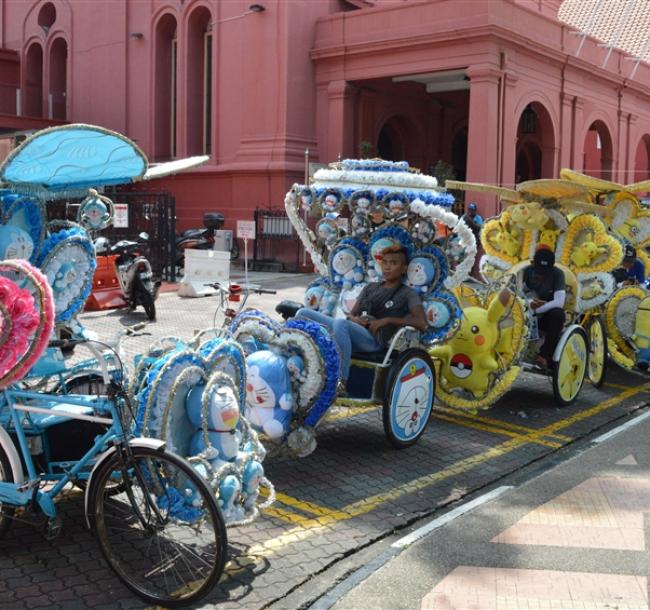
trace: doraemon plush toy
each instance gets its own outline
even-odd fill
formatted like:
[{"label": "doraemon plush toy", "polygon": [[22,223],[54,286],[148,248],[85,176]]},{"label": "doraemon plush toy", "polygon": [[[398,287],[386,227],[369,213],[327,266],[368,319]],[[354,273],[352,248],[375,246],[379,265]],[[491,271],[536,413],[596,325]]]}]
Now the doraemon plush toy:
[{"label": "doraemon plush toy", "polygon": [[287,367],[292,381],[298,383],[306,381],[305,368],[303,359],[300,356],[294,355],[287,358]]},{"label": "doraemon plush toy", "polygon": [[191,448],[195,454],[206,450],[203,426],[207,424],[207,437],[212,448],[207,450],[207,457],[213,466],[218,466],[225,462],[233,462],[237,456],[241,436],[237,426],[239,422],[240,412],[237,399],[232,388],[228,386],[219,387],[212,394],[208,402],[207,420],[202,422],[202,397],[204,386],[198,384],[189,392],[186,404],[187,417],[198,430],[191,443]]},{"label": "doraemon plush toy", "polygon": [[252,354],[247,357],[247,387],[245,416],[255,429],[265,433],[271,440],[280,441],[289,432],[293,409],[293,401],[291,389],[290,375],[284,358],[268,350],[264,350]]},{"label": "doraemon plush toy", "polygon": [[323,294],[320,302],[319,311],[324,314],[330,316],[334,314],[339,297],[339,292],[330,288],[326,288]]},{"label": "doraemon plush toy", "polygon": [[[191,389],[186,400],[186,412],[189,420],[197,429],[190,443],[190,452],[194,455],[202,453],[213,468],[217,469],[227,463],[235,462],[238,455],[241,434],[237,428],[240,417],[240,411],[238,402],[232,387],[225,385],[219,387],[214,390],[208,402],[207,418],[203,422],[203,394],[206,385],[200,384]],[[241,483],[234,475],[227,475],[219,485],[219,499],[220,505],[227,518],[231,517],[235,502],[241,489]],[[210,443],[206,447],[206,437]]]},{"label": "doraemon plush toy", "polygon": [[300,199],[300,205],[301,209],[307,212],[311,212],[313,203],[313,193],[309,187],[305,186],[306,187],[301,188],[299,193]]},{"label": "doraemon plush toy", "polygon": [[426,320],[428,325],[436,329],[442,328],[449,323],[451,315],[448,307],[444,302],[437,300],[426,300],[423,304]]},{"label": "doraemon plush toy", "polygon": [[385,196],[384,203],[387,208],[391,218],[397,218],[408,211],[408,198],[403,193],[395,192]]},{"label": "doraemon plush toy", "polygon": [[340,211],[343,197],[339,189],[329,188],[323,194],[320,201],[322,210],[324,215],[329,218],[336,218]]},{"label": "doraemon plush toy", "polygon": [[29,234],[19,227],[8,225],[0,225],[0,260],[7,259],[22,259],[29,260],[34,250],[34,244]]},{"label": "doraemon plush toy", "polygon": [[345,290],[350,290],[354,285],[363,281],[365,276],[365,266],[364,261],[367,251],[367,247],[362,242],[350,238],[346,238],[337,244],[332,251],[330,258],[330,277],[333,284]]},{"label": "doraemon plush toy", "polygon": [[311,284],[307,289],[305,293],[304,302],[304,306],[309,309],[312,309],[318,311],[324,294],[327,288],[322,284]]}]

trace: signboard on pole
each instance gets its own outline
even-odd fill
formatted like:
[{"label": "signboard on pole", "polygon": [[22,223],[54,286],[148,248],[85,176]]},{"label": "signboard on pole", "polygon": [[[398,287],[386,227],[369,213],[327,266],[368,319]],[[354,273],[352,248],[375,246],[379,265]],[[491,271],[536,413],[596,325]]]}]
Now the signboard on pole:
[{"label": "signboard on pole", "polygon": [[118,203],[113,203],[114,211],[113,226],[116,228],[128,228],[129,224],[128,219],[128,204]]},{"label": "signboard on pole", "polygon": [[237,220],[237,238],[246,240],[250,239],[255,240],[255,221]]}]

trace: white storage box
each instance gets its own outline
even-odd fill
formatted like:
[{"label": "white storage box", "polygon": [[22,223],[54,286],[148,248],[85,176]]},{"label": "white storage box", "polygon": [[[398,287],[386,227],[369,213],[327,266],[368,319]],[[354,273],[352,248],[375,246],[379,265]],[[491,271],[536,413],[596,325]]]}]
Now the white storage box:
[{"label": "white storage box", "polygon": [[185,273],[178,290],[179,296],[194,297],[211,295],[217,293],[214,289],[204,285],[217,282],[225,286],[229,285],[230,263],[230,253],[216,250],[200,250],[186,249],[185,254]]}]

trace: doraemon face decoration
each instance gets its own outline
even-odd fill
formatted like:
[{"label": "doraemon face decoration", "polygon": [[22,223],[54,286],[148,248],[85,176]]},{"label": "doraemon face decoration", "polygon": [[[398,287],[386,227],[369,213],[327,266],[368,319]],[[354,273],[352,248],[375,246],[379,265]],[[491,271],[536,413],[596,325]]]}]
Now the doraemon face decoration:
[{"label": "doraemon face decoration", "polygon": [[0,260],[7,259],[23,259],[28,260],[32,255],[34,248],[34,244],[29,234],[25,231],[17,227],[8,225],[0,225]]},{"label": "doraemon face decoration", "polygon": [[408,200],[404,194],[400,193],[389,193],[384,199],[384,204],[391,218],[395,219],[405,214],[408,210]]},{"label": "doraemon face decoration", "polygon": [[100,230],[105,228],[110,225],[112,218],[111,211],[107,203],[98,196],[90,195],[81,203],[78,214],[78,220],[86,229],[93,230]]},{"label": "doraemon face decoration", "polygon": [[304,187],[299,191],[300,202],[300,206],[303,211],[309,212],[312,210],[313,200],[313,193],[309,187]]},{"label": "doraemon face decoration", "polygon": [[415,223],[411,233],[414,240],[421,246],[430,244],[435,238],[436,231],[435,230],[435,226],[428,220],[421,218]]},{"label": "doraemon face decoration", "polygon": [[360,214],[354,214],[351,219],[351,232],[352,236],[363,239],[369,235],[370,231],[370,222],[367,216]]},{"label": "doraemon face decoration", "polygon": [[407,281],[408,285],[421,295],[426,293],[431,289],[437,278],[437,269],[433,261],[428,257],[420,256],[416,255],[409,263],[407,271]]},{"label": "doraemon face decoration", "polygon": [[436,329],[442,328],[450,321],[451,314],[448,307],[441,301],[435,301],[428,300],[424,304],[425,317],[428,325]]},{"label": "doraemon face decoration", "polygon": [[352,213],[367,217],[372,206],[376,203],[376,199],[374,193],[368,190],[358,191],[352,194],[350,198],[350,206]]},{"label": "doraemon face decoration", "polygon": [[344,290],[348,290],[364,280],[365,274],[364,254],[360,243],[352,243],[355,241],[346,239],[337,244],[332,251],[330,257],[330,279],[334,285]]},{"label": "doraemon face decoration", "polygon": [[329,249],[333,247],[338,238],[338,228],[335,221],[331,218],[324,218],[316,224],[315,229],[316,235],[319,241]]},{"label": "doraemon face decoration", "polygon": [[321,197],[321,206],[323,213],[326,217],[336,217],[340,211],[343,198],[341,193],[336,189],[327,189]]}]

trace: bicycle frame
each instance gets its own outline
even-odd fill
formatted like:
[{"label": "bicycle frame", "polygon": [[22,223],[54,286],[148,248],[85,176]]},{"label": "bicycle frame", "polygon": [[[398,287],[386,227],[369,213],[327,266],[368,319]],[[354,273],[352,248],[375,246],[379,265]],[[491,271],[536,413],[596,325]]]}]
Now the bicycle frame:
[{"label": "bicycle frame", "polygon": [[[9,422],[18,442],[18,447],[3,447],[9,454],[12,450],[16,459],[19,450],[27,470],[27,479],[22,482],[0,482],[0,501],[15,506],[26,506],[31,502],[35,502],[49,519],[56,517],[54,499],[69,482],[73,482],[79,478],[86,479],[89,475],[88,471],[84,471],[97,457],[106,452],[110,443],[121,443],[127,439],[115,402],[111,399],[103,397],[61,396],[12,389],[8,389],[3,392],[6,399],[5,413],[0,422],[6,426]],[[39,425],[32,417],[36,414],[56,415],[63,418],[89,421],[109,426],[105,433],[96,438],[91,448],[76,462],[56,462],[48,465],[50,472],[37,472],[31,452],[28,438],[43,434],[48,428]],[[54,411],[46,406],[38,406],[39,402],[46,403],[51,407],[52,403],[75,407],[91,407],[94,413],[110,414],[110,418],[92,414],[76,413],[72,411]],[[43,481],[55,481],[54,486],[45,492],[39,488]],[[61,468],[61,473],[51,472],[51,467]],[[29,426],[29,435],[25,429],[25,420]]]}]

